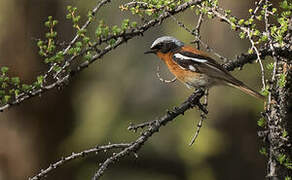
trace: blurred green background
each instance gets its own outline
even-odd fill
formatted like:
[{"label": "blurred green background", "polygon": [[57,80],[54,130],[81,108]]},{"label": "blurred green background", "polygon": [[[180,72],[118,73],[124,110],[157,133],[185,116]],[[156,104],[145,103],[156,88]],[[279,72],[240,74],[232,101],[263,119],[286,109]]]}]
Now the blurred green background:
[{"label": "blurred green background", "polygon": [[[163,69],[163,76],[168,79],[173,78],[156,56],[142,54],[149,47],[154,39],[163,35],[171,35],[187,43],[194,39],[186,31],[178,27],[172,20],[168,18],[162,26],[153,28],[142,37],[135,38],[99,60],[72,80],[69,85],[60,90],[54,90],[39,97],[33,98],[0,114],[0,180],[21,180],[33,175],[61,157],[100,144],[126,142],[134,140],[139,134],[127,131],[127,126],[131,123],[138,123],[153,119],[164,114],[166,110],[184,101],[193,92],[180,83],[164,84],[157,79],[155,74],[157,64]],[[263,103],[232,88],[224,87],[216,87],[210,90],[208,117],[195,144],[189,148],[188,144],[195,132],[200,115],[195,108],[165,127],[157,134],[153,136],[138,153],[139,158],[131,156],[117,163],[105,173],[104,180],[122,179],[159,180],[230,180],[263,179],[265,175],[265,157],[259,154],[260,141],[257,137],[257,123]],[[71,40],[73,33],[70,22],[65,20],[66,6],[70,5],[77,6],[83,15],[97,3],[93,0],[0,0],[0,66],[5,65],[10,67],[11,75],[22,77],[26,83],[31,82],[34,77],[47,69],[46,65],[42,64],[42,59],[38,56],[36,45],[32,38],[44,37],[45,28],[43,24],[49,15],[59,20],[58,33],[61,41]],[[223,55],[230,58],[247,51],[249,45],[247,41],[239,39],[237,34],[231,30],[229,26],[217,20],[209,20],[205,19],[202,28],[202,39]],[[52,173],[46,178],[56,180],[67,179],[76,180],[89,179],[97,169],[99,163],[112,153],[101,153],[101,154],[72,162]],[[260,90],[260,76],[258,64],[244,66],[244,70],[233,72],[233,74],[254,89]],[[248,17],[248,9],[254,6],[253,0],[222,0],[218,3],[227,9],[231,9],[233,14],[242,18]],[[106,24],[119,24],[120,20],[129,16],[129,12],[118,12],[118,6],[121,1],[114,1],[111,8],[105,8],[98,13],[97,19],[105,19]],[[176,17],[191,27],[195,26],[197,18],[190,10]]]}]

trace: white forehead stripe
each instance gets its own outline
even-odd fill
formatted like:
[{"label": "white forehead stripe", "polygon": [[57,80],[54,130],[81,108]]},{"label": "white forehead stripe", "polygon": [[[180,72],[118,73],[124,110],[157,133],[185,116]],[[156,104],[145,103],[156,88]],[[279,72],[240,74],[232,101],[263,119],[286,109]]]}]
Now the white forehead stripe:
[{"label": "white forehead stripe", "polygon": [[176,58],[184,60],[191,60],[197,62],[204,63],[208,61],[205,59],[201,59],[185,56],[184,55],[177,53],[175,53],[174,56]]},{"label": "white forehead stripe", "polygon": [[183,46],[184,44],[184,43],[180,41],[173,37],[169,36],[165,36],[158,38],[152,43],[151,48],[152,48],[158,44],[164,42],[172,42],[178,45],[179,46]]}]

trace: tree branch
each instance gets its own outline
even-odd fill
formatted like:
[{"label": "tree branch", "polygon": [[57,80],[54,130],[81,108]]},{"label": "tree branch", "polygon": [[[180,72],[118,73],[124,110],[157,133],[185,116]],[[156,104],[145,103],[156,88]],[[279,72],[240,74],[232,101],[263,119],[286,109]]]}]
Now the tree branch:
[{"label": "tree branch", "polygon": [[47,169],[43,170],[41,170],[41,172],[34,176],[28,179],[31,180],[38,180],[44,177],[52,171],[65,164],[66,163],[75,159],[87,156],[91,154],[96,154],[102,151],[108,150],[112,150],[126,148],[130,146],[130,144],[113,144],[111,145],[97,146],[97,147],[82,151],[83,152],[76,153],[72,153],[72,155],[66,157],[50,165]]},{"label": "tree branch", "polygon": [[[5,110],[14,105],[19,104],[26,100],[38,95],[42,94],[48,91],[61,86],[67,81],[70,80],[73,75],[75,75],[87,67],[98,59],[102,58],[102,57],[121,45],[125,43],[129,40],[135,37],[143,35],[144,32],[155,26],[160,24],[163,21],[171,16],[179,13],[184,11],[194,5],[198,4],[202,2],[202,0],[193,0],[182,4],[173,10],[166,10],[157,18],[151,20],[140,26],[136,28],[133,28],[130,32],[117,35],[117,36],[114,35],[100,41],[92,46],[92,47],[85,50],[81,53],[73,56],[65,60],[64,65],[60,68],[65,70],[73,60],[89,51],[89,50],[96,49],[96,46],[102,43],[111,40],[109,39],[118,40],[112,45],[108,45],[102,50],[97,50],[97,54],[90,59],[84,62],[78,66],[76,70],[73,70],[68,74],[61,78],[57,78],[57,81],[49,85],[47,85],[38,89],[35,89],[27,93],[21,93],[17,99],[2,106],[0,106],[0,112]],[[86,27],[89,23],[86,22],[82,27]],[[103,5],[109,1],[102,1]],[[67,48],[62,52],[64,54]],[[71,41],[73,42],[77,36]],[[73,45],[70,43],[68,47]],[[100,8],[94,8],[98,10]],[[59,74],[59,72],[56,73]]]},{"label": "tree branch", "polygon": [[[29,178],[29,180],[39,180],[47,175],[57,168],[74,159],[86,156],[90,154],[97,153],[106,150],[123,149],[119,152],[114,154],[103,162],[101,166],[95,174],[92,180],[97,180],[103,175],[105,170],[111,165],[127,155],[138,152],[144,144],[153,134],[158,132],[161,127],[166,125],[180,115],[184,115],[185,112],[191,109],[196,106],[202,111],[207,113],[207,111],[203,105],[200,102],[201,97],[205,94],[203,89],[199,89],[194,92],[191,96],[178,107],[174,107],[171,111],[167,111],[165,115],[160,118],[156,120],[150,121],[150,123],[145,123],[144,127],[149,127],[134,141],[129,143],[119,144],[114,144],[102,146],[98,146],[94,148],[77,153],[72,153],[72,155],[62,159],[55,163],[50,165],[50,166],[33,177]],[[135,129],[143,127],[141,126],[137,127],[130,127],[127,129]]]}]

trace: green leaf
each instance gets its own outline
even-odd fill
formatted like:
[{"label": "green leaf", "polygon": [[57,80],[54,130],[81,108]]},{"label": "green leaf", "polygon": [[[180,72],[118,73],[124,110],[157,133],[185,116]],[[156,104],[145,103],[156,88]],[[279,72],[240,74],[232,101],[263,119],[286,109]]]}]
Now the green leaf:
[{"label": "green leaf", "polygon": [[282,134],[283,139],[284,138],[288,136],[288,133],[285,129]]},{"label": "green leaf", "polygon": [[90,22],[93,18],[93,12],[92,11],[88,11],[88,12],[87,16],[89,20]]},{"label": "green leaf", "polygon": [[80,36],[80,35],[84,35],[87,31],[86,29],[82,29],[78,30],[77,34]]},{"label": "green leaf", "polygon": [[58,22],[57,20],[53,20],[53,26],[55,26],[59,23]]},{"label": "green leaf", "polygon": [[269,155],[268,154],[266,148],[263,147],[259,150],[260,154],[261,154],[265,156]]},{"label": "green leaf", "polygon": [[261,39],[262,42],[266,42],[268,40],[268,36],[266,35],[262,35],[260,39]]},{"label": "green leaf", "polygon": [[67,6],[67,11],[71,11],[72,10],[72,6],[68,5],[70,6]]},{"label": "green leaf", "polygon": [[37,43],[37,45],[39,48],[43,45],[43,41],[41,40],[40,39]]},{"label": "green leaf", "polygon": [[232,30],[236,30],[236,24],[235,23],[231,23],[231,28]]},{"label": "green leaf", "polygon": [[254,29],[253,35],[258,36],[260,35],[260,31],[256,29],[255,31]]},{"label": "green leaf", "polygon": [[282,88],[286,85],[286,75],[283,73],[281,74],[280,75],[278,82],[279,87]]},{"label": "green leaf", "polygon": [[257,121],[258,126],[263,127],[265,126],[266,122],[266,121],[263,117],[261,118]]},{"label": "green leaf", "polygon": [[38,85],[42,85],[44,80],[44,76],[41,75],[37,77],[37,83]]},{"label": "green leaf", "polygon": [[81,41],[79,41],[75,43],[76,47],[82,47],[82,45],[83,45]]},{"label": "green leaf", "polygon": [[136,28],[137,26],[137,21],[136,23],[135,21],[131,23],[131,27]]},{"label": "green leaf", "polygon": [[4,90],[6,87],[8,87],[8,84],[5,82],[3,82],[1,86]]},{"label": "green leaf", "polygon": [[285,0],[280,3],[280,7],[284,9],[289,9],[289,6],[287,0]]},{"label": "green leaf", "polygon": [[86,61],[90,61],[91,60],[93,56],[92,56],[91,52],[87,52],[84,56],[84,58]]},{"label": "green leaf", "polygon": [[1,67],[1,70],[2,74],[6,74],[8,72],[9,68],[5,66]]},{"label": "green leaf", "polygon": [[117,41],[115,39],[111,39],[109,42],[109,43],[112,47],[115,43]]},{"label": "green leaf", "polygon": [[128,19],[124,19],[121,26],[122,30],[125,30],[129,28],[129,22],[130,20]]},{"label": "green leaf", "polygon": [[261,15],[257,16],[256,15],[256,20],[257,18],[260,22],[263,18],[263,16]]},{"label": "green leaf", "polygon": [[21,90],[17,89],[14,91],[14,95],[17,97],[19,95],[20,91]]},{"label": "green leaf", "polygon": [[81,17],[82,16],[77,15],[79,16],[77,16],[73,18],[73,22],[74,24],[78,23]]},{"label": "green leaf", "polygon": [[45,24],[46,27],[50,27],[50,22],[48,21],[46,21]]},{"label": "green leaf", "polygon": [[269,92],[269,86],[267,84],[266,88],[261,91],[261,94],[264,96],[268,96]]},{"label": "green leaf", "polygon": [[18,85],[20,84],[20,81],[19,77],[12,77],[11,80],[12,83],[17,86]]},{"label": "green leaf", "polygon": [[83,38],[83,43],[88,44],[90,40],[90,38],[86,36],[84,37]]},{"label": "green leaf", "polygon": [[0,97],[3,97],[5,95],[5,91],[4,90],[0,90]]},{"label": "green leaf", "polygon": [[286,161],[286,157],[287,158],[285,154],[281,154],[277,157],[277,159],[281,165],[282,164]]},{"label": "green leaf", "polygon": [[229,15],[231,12],[231,10],[225,10],[225,12],[224,10],[225,14]]},{"label": "green leaf", "polygon": [[238,22],[239,25],[242,25],[243,24],[245,20],[244,19],[240,19]]},{"label": "green leaf", "polygon": [[274,67],[274,63],[270,63],[266,65],[266,66],[268,70],[272,70]]},{"label": "green leaf", "polygon": [[195,14],[198,15],[201,13],[199,9],[197,9],[199,8],[195,9]]},{"label": "green leaf", "polygon": [[287,158],[285,163],[284,164],[285,167],[289,169],[292,169],[292,162]]},{"label": "green leaf", "polygon": [[59,63],[63,61],[64,60],[64,56],[63,51],[59,51],[55,56],[55,62],[58,62]]},{"label": "green leaf", "polygon": [[235,23],[236,22],[236,18],[235,17],[231,17],[229,18],[232,23]]},{"label": "green leaf", "polygon": [[56,65],[53,67],[53,70],[56,72],[60,72],[62,68],[60,66]]},{"label": "green leaf", "polygon": [[121,33],[122,30],[117,26],[116,25],[112,27],[112,33],[115,35],[119,35],[117,34]]},{"label": "green leaf", "polygon": [[5,104],[10,100],[11,96],[10,95],[6,95],[3,97],[3,101]]},{"label": "green leaf", "polygon": [[72,14],[67,14],[66,17],[66,19],[72,19]]},{"label": "green leaf", "polygon": [[244,32],[240,32],[239,35],[241,39],[244,39],[246,37],[246,33]]},{"label": "green leaf", "polygon": [[22,85],[22,89],[21,87],[22,91],[28,91],[32,89],[32,86],[31,85],[23,84]]}]

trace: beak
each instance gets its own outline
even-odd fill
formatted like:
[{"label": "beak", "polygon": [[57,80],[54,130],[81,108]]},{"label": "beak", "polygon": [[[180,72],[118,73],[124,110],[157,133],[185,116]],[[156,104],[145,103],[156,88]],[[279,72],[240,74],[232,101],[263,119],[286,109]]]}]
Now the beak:
[{"label": "beak", "polygon": [[154,49],[144,52],[144,54],[156,54],[157,52],[157,50]]}]

